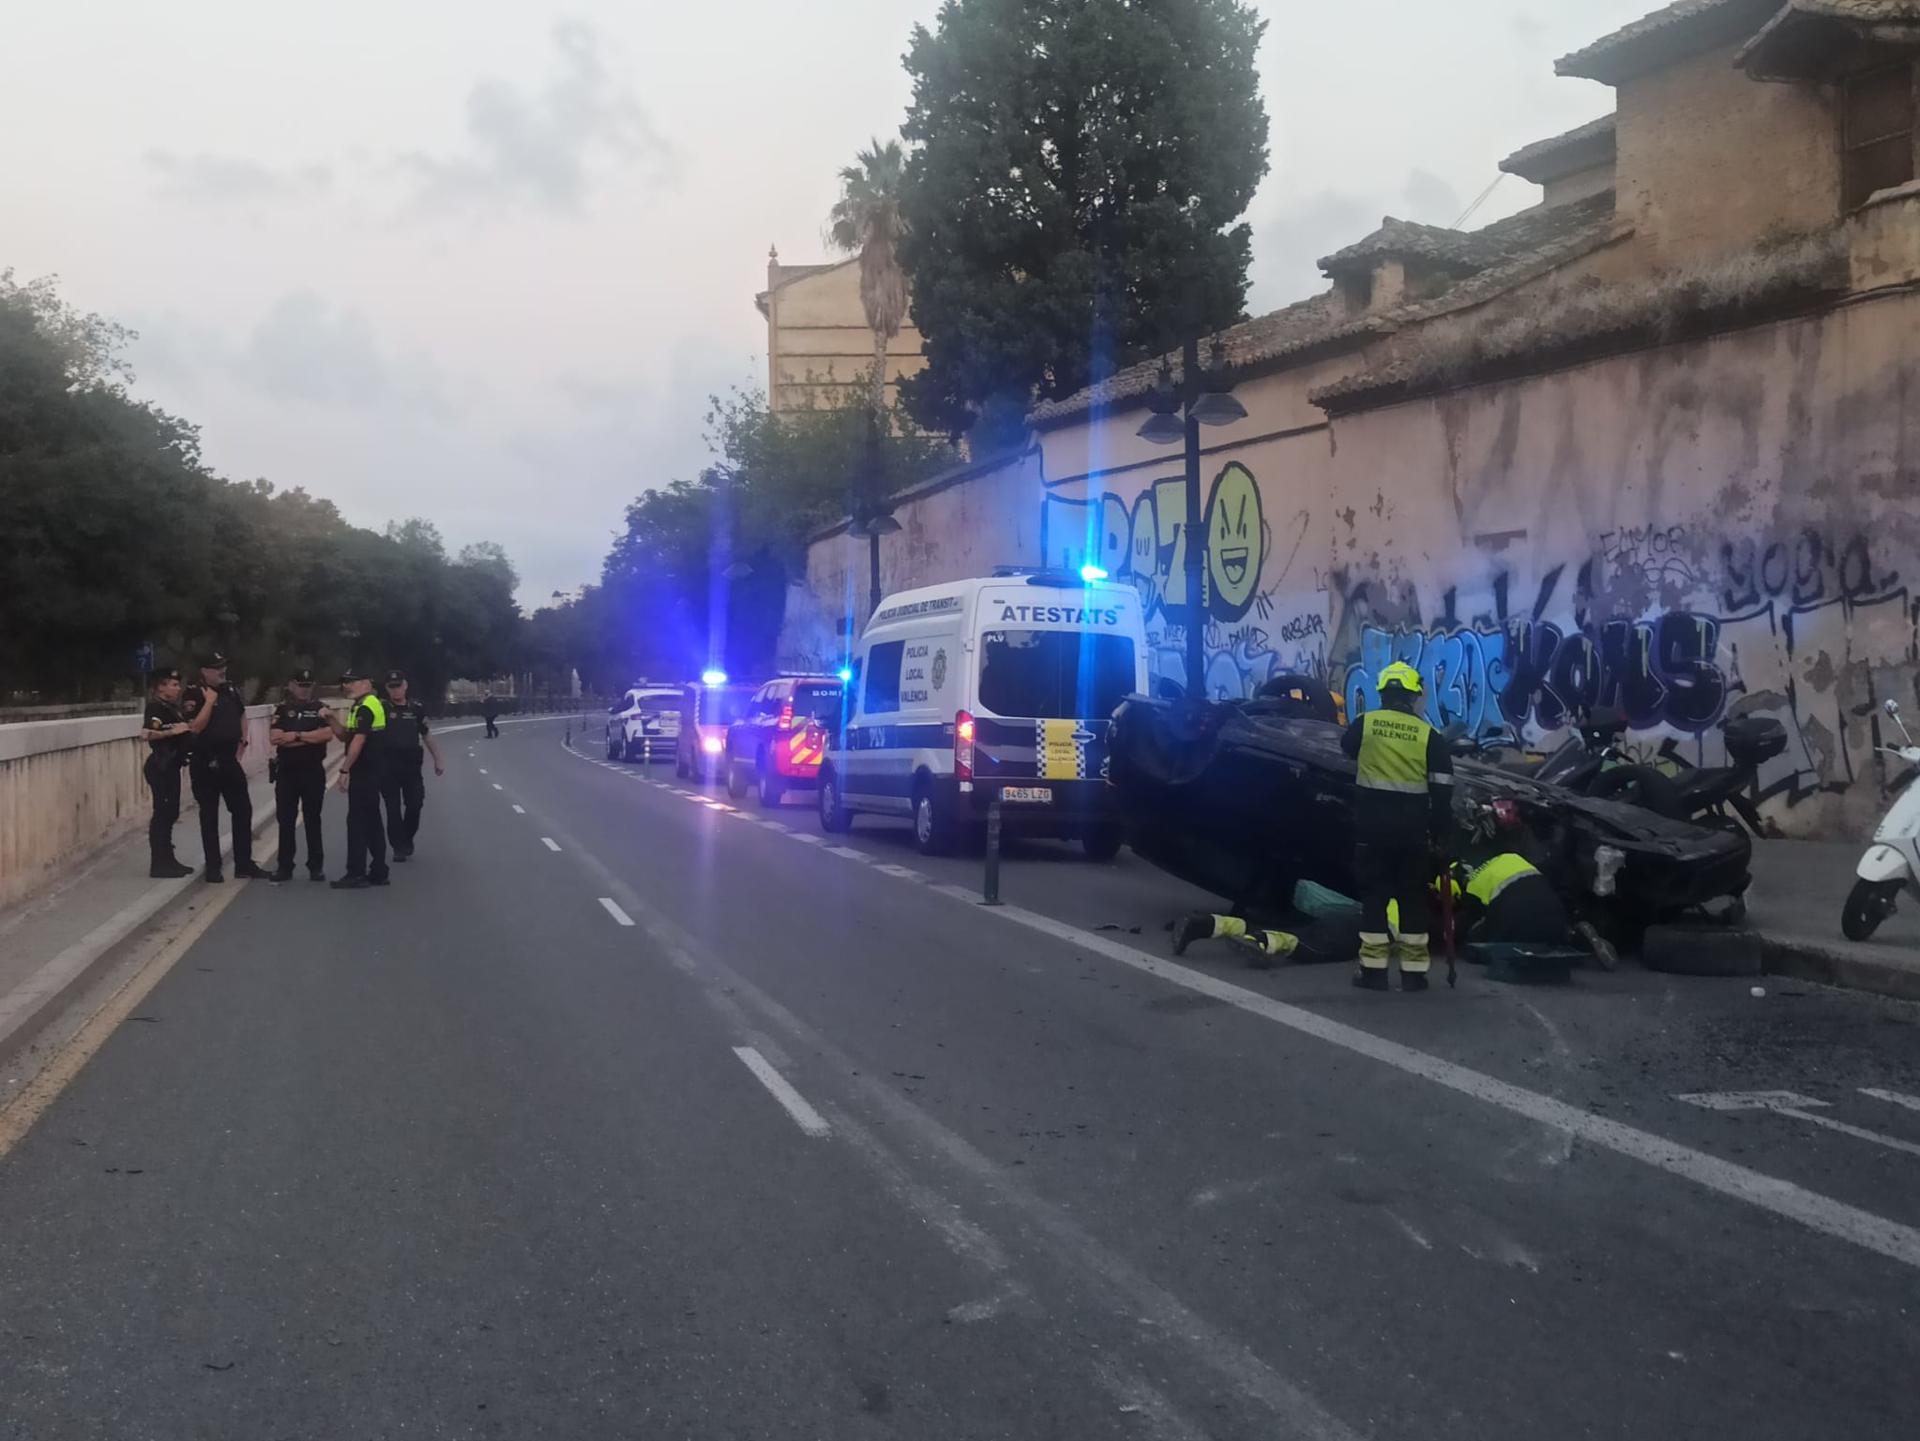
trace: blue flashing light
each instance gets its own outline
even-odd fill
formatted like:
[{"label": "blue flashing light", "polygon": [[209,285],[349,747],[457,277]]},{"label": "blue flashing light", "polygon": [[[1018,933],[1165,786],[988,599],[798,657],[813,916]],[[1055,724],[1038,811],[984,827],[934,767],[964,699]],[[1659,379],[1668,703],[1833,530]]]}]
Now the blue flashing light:
[{"label": "blue flashing light", "polygon": [[1082,581],[1091,584],[1109,579],[1109,572],[1100,566],[1092,564],[1082,566],[1079,573]]},{"label": "blue flashing light", "polygon": [[853,678],[853,672],[851,667],[843,667],[836,672],[839,680],[843,683],[850,683]]},{"label": "blue flashing light", "polygon": [[703,684],[709,687],[718,687],[726,684],[729,678],[725,671],[715,668],[711,668],[703,672],[701,679]]}]

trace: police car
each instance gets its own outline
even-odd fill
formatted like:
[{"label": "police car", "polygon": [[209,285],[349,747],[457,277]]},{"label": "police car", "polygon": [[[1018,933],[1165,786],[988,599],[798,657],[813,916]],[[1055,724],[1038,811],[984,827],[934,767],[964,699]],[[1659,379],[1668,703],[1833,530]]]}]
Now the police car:
[{"label": "police car", "polygon": [[843,833],[857,813],[910,818],[919,849],[932,855],[950,848],[961,830],[982,823],[993,795],[1001,797],[1004,825],[1025,834],[1079,839],[1092,857],[1110,859],[1123,844],[1118,812],[1104,776],[1110,716],[1124,696],[1146,690],[1148,658],[1140,598],[1132,586],[1063,573],[1004,569],[993,575],[905,592],[886,599],[869,623],[850,662],[846,727],[833,741],[820,771],[819,806],[823,830]]},{"label": "police car", "polygon": [[609,760],[666,760],[674,755],[680,730],[681,693],[679,688],[650,686],[642,682],[631,688],[610,708],[606,725],[606,753]]}]

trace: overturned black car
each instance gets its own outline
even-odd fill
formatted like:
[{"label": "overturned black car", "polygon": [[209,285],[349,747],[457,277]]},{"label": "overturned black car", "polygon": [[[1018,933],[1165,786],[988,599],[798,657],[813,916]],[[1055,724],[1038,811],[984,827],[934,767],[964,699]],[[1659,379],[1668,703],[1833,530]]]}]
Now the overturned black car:
[{"label": "overturned black car", "polygon": [[[1339,749],[1340,727],[1323,720],[1300,719],[1286,702],[1256,701],[1200,705],[1135,696],[1114,715],[1109,766],[1134,851],[1160,867],[1247,910],[1286,911],[1296,883],[1302,879],[1352,896],[1354,762]],[[1614,937],[1627,939],[1649,924],[1742,898],[1749,883],[1750,841],[1744,834],[1669,820],[1638,806],[1586,796],[1474,761],[1456,761],[1456,815],[1498,813],[1515,821],[1526,838],[1523,848],[1574,911]]]}]

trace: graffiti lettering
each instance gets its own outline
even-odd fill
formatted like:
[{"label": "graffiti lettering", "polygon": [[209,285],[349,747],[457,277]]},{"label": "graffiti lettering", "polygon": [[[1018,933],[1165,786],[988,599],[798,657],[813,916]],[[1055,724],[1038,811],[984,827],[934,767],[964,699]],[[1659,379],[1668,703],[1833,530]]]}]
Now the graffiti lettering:
[{"label": "graffiti lettering", "polygon": [[1763,543],[1752,539],[1725,542],[1720,549],[1725,579],[1721,599],[1729,610],[1748,610],[1770,600],[1805,606],[1833,599],[1857,599],[1889,593],[1899,584],[1899,572],[1875,563],[1868,534],[1860,532],[1838,543],[1815,527],[1806,527],[1793,537]]},{"label": "graffiti lettering", "polygon": [[1324,640],[1326,633],[1326,623],[1323,615],[1316,611],[1295,616],[1283,623],[1279,630],[1280,639],[1287,644],[1298,644],[1316,638]]}]

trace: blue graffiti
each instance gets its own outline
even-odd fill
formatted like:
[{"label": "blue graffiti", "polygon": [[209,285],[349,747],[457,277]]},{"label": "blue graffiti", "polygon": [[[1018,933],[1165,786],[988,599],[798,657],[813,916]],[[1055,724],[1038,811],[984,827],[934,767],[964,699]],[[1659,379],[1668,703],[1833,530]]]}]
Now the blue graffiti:
[{"label": "blue graffiti", "polygon": [[1458,725],[1477,737],[1509,725],[1554,730],[1568,723],[1579,711],[1602,706],[1619,708],[1635,730],[1664,725],[1696,734],[1709,728],[1723,714],[1730,686],[1717,661],[1720,621],[1690,612],[1671,612],[1646,621],[1616,620],[1570,631],[1552,623],[1515,621],[1498,630],[1365,628],[1358,662],[1348,672],[1346,687],[1349,715],[1377,705],[1376,675],[1389,663],[1405,661],[1420,672],[1426,692],[1427,719],[1438,727]]},{"label": "blue graffiti", "polygon": [[1362,632],[1360,662],[1349,670],[1346,684],[1348,715],[1357,715],[1378,705],[1377,676],[1389,663],[1404,662],[1420,672],[1426,698],[1427,720],[1436,727],[1461,726],[1469,735],[1482,735],[1501,726],[1501,701],[1510,684],[1505,633],[1462,629],[1426,631],[1367,627]]}]

